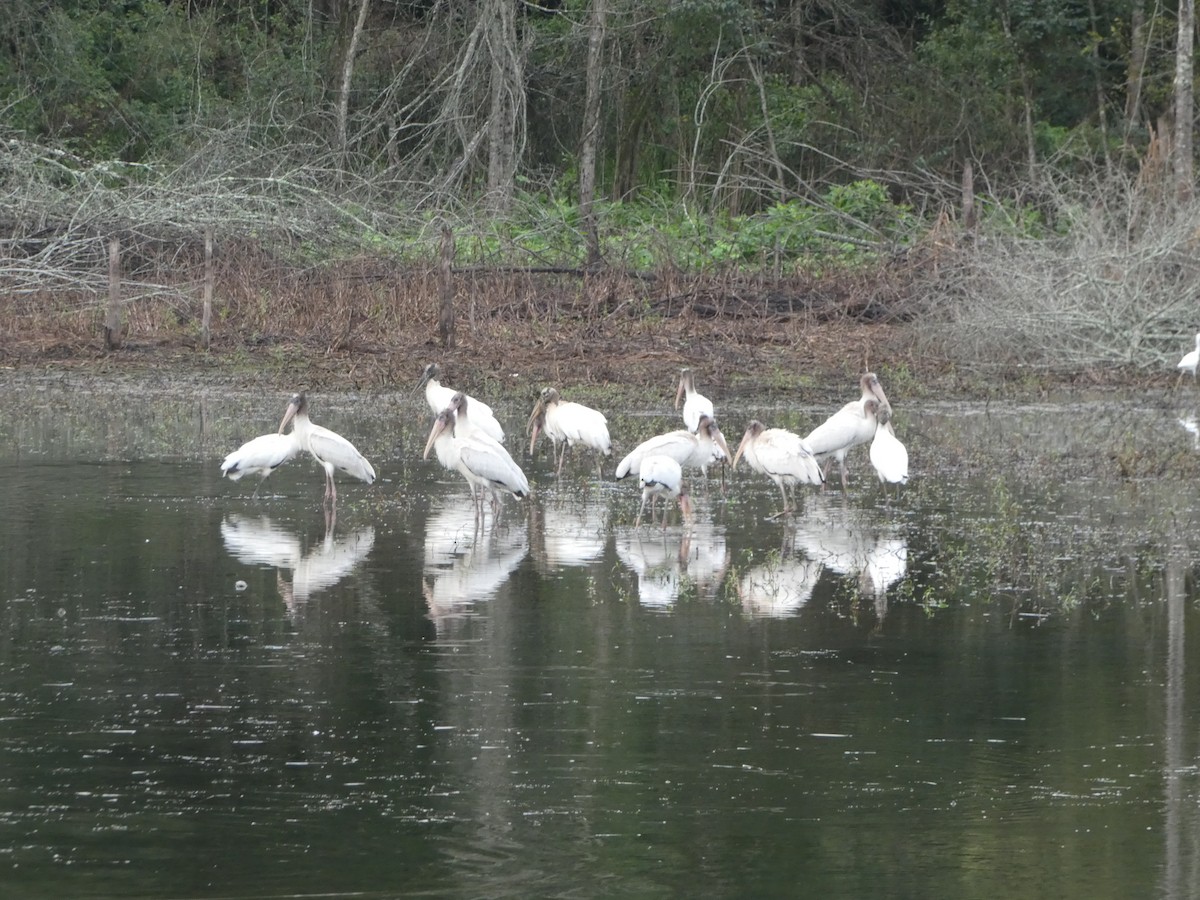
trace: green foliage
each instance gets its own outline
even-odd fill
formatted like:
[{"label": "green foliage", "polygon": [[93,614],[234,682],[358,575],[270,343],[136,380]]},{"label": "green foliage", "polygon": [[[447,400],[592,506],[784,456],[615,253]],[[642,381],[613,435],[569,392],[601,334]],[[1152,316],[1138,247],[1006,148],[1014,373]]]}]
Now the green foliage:
[{"label": "green foliage", "polygon": [[[597,203],[596,208],[603,255],[611,265],[643,272],[666,266],[688,271],[710,271],[730,268],[751,270],[768,265],[803,271],[850,267],[873,262],[879,249],[890,249],[892,242],[902,242],[915,230],[916,220],[907,206],[892,203],[883,187],[870,180],[832,187],[818,205],[795,200],[770,206],[762,212],[743,216],[692,216],[679,206],[656,203]],[[525,195],[509,217],[466,218],[456,226],[458,265],[580,266],[586,258],[579,207],[573,201],[541,195]],[[434,258],[438,247],[433,213],[423,221],[418,234],[384,234],[374,231],[360,233],[363,249],[414,260]]]}]

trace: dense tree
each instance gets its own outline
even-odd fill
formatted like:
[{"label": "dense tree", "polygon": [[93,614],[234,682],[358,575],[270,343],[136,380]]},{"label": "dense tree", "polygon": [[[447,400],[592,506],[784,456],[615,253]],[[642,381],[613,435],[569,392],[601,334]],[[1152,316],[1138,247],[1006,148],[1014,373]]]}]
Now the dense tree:
[{"label": "dense tree", "polygon": [[[281,148],[309,155],[322,144],[358,175],[390,173],[394,184],[430,184],[429,202],[443,203],[448,195],[489,197],[503,210],[521,182],[559,193],[575,183],[603,198],[659,197],[737,214],[791,198],[815,199],[831,186],[870,176],[902,196],[948,197],[968,159],[990,186],[1027,179],[1031,168],[1068,151],[1073,160],[1110,161],[1135,154],[1193,75],[1175,72],[1175,13],[1132,0],[930,0],[914,5],[881,0],[649,0],[545,0],[541,4],[490,0],[261,0],[10,0],[0,27],[0,96],[6,124],[35,138],[62,142],[87,156],[145,161],[186,151],[195,135],[247,122]],[[589,72],[595,75],[597,20],[603,21],[603,95],[589,94]]]}]

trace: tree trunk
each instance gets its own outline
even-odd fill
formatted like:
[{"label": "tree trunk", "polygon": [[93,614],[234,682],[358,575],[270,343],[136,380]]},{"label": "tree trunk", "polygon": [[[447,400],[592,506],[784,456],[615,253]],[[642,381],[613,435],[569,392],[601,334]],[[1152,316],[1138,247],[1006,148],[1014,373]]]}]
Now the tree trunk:
[{"label": "tree trunk", "polygon": [[1126,91],[1124,115],[1125,142],[1128,143],[1131,132],[1139,123],[1141,116],[1141,101],[1143,90],[1143,81],[1146,63],[1146,37],[1144,0],[1133,0],[1131,14],[1130,52],[1126,80]]},{"label": "tree trunk", "polygon": [[1037,159],[1033,109],[1034,105],[1032,85],[1027,68],[1024,53],[1018,44],[1012,31],[1008,8],[1006,4],[1001,10],[1000,19],[1004,35],[1014,57],[1020,82],[1022,94],[1023,118],[1026,141],[1027,161],[1031,183],[1035,177]]},{"label": "tree trunk", "polygon": [[114,237],[109,240],[109,267],[108,306],[104,330],[106,350],[115,350],[121,346],[123,321],[120,287],[121,276],[120,259],[120,238]]},{"label": "tree trunk", "polygon": [[490,61],[490,107],[488,125],[488,193],[493,209],[503,212],[510,208],[515,188],[515,179],[524,112],[524,79],[523,54],[518,44],[515,21],[515,5],[507,0],[488,0],[481,13],[486,19],[487,42]]},{"label": "tree trunk", "polygon": [[1097,15],[1095,0],[1088,0],[1091,33],[1089,41],[1091,45],[1090,56],[1097,99],[1097,114],[1104,152],[1104,157],[1106,172],[1111,174],[1112,168],[1112,161],[1109,149],[1107,111],[1107,106],[1101,69],[1099,49],[1101,25]]},{"label": "tree trunk", "polygon": [[360,5],[343,61],[340,84],[337,97],[336,124],[336,146],[339,153],[345,154],[348,140],[347,125],[350,89],[358,43],[365,24],[370,0],[360,0]]},{"label": "tree trunk", "polygon": [[594,211],[597,145],[599,137],[601,72],[607,11],[606,0],[593,0],[591,18],[589,26],[589,39],[586,72],[586,89],[582,138],[580,152],[580,210],[585,233],[587,253],[586,265],[590,267],[598,265],[601,261],[598,230]]},{"label": "tree trunk", "polygon": [[1189,201],[1193,194],[1193,129],[1194,121],[1193,96],[1194,0],[1180,0],[1174,86],[1174,172],[1176,184],[1176,198],[1182,203]]}]

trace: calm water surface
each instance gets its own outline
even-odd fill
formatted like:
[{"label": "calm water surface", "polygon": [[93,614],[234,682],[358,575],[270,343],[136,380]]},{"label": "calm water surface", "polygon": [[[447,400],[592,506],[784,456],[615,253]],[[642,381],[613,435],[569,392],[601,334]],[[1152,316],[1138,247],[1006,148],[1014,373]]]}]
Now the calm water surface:
[{"label": "calm water surface", "polygon": [[[222,454],[277,424],[287,397],[143,391],[132,404],[124,391],[51,383],[8,388],[0,422],[0,889],[6,897],[478,896],[483,897],[1192,897],[1200,893],[1200,628],[1193,543],[1200,512],[1194,482],[1176,477],[1116,479],[1113,459],[1154,445],[1182,458],[1196,451],[1177,403],[908,408],[894,396],[915,477],[897,499],[883,495],[861,451],[852,457],[851,492],[806,493],[803,517],[765,522],[780,501],[773,484],[740,469],[727,485],[695,479],[696,525],[634,530],[636,487],[596,479],[581,460],[557,483],[547,458],[521,455],[536,496],[476,528],[462,481],[419,459],[428,416],[412,397],[313,396],[312,418],[353,438],[382,475],[374,486],[342,483],[334,522],[321,510],[322,473],[305,459],[278,471],[254,500],[252,484],[219,480]],[[722,416],[733,444],[750,414],[803,431],[844,398],[816,406]],[[609,419],[623,447],[676,423],[663,408]],[[515,450],[527,410],[513,406],[504,417]]]}]

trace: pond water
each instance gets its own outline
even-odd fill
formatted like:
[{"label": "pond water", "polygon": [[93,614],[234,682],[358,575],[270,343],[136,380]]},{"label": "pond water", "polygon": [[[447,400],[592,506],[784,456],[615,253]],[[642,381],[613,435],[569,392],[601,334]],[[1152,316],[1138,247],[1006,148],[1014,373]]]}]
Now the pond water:
[{"label": "pond water", "polygon": [[[1197,449],[1177,399],[972,406],[895,403],[914,478],[896,497],[881,491],[862,450],[851,456],[851,490],[802,491],[804,515],[771,522],[779,492],[752,472],[693,480],[696,523],[634,529],[636,486],[598,479],[582,459],[556,480],[548,456],[520,453],[535,495],[476,525],[462,480],[419,458],[430,417],[414,396],[312,395],[312,418],[352,438],[381,473],[375,486],[340,481],[336,516],[322,510],[322,473],[306,459],[279,469],[253,499],[254,484],[219,479],[223,453],[278,424],[287,396],[47,381],[6,386],[0,420],[0,889],[5,897],[667,897],[690,896],[1182,898],[1200,895],[1200,625],[1194,545],[1200,502],[1185,463]],[[779,402],[721,418],[733,445],[750,414],[802,432],[842,400],[790,408]],[[661,408],[609,419],[622,446],[676,425],[665,392]],[[516,450],[527,409],[498,407]],[[1167,462],[1163,474],[1119,476],[1154,453]]]}]

